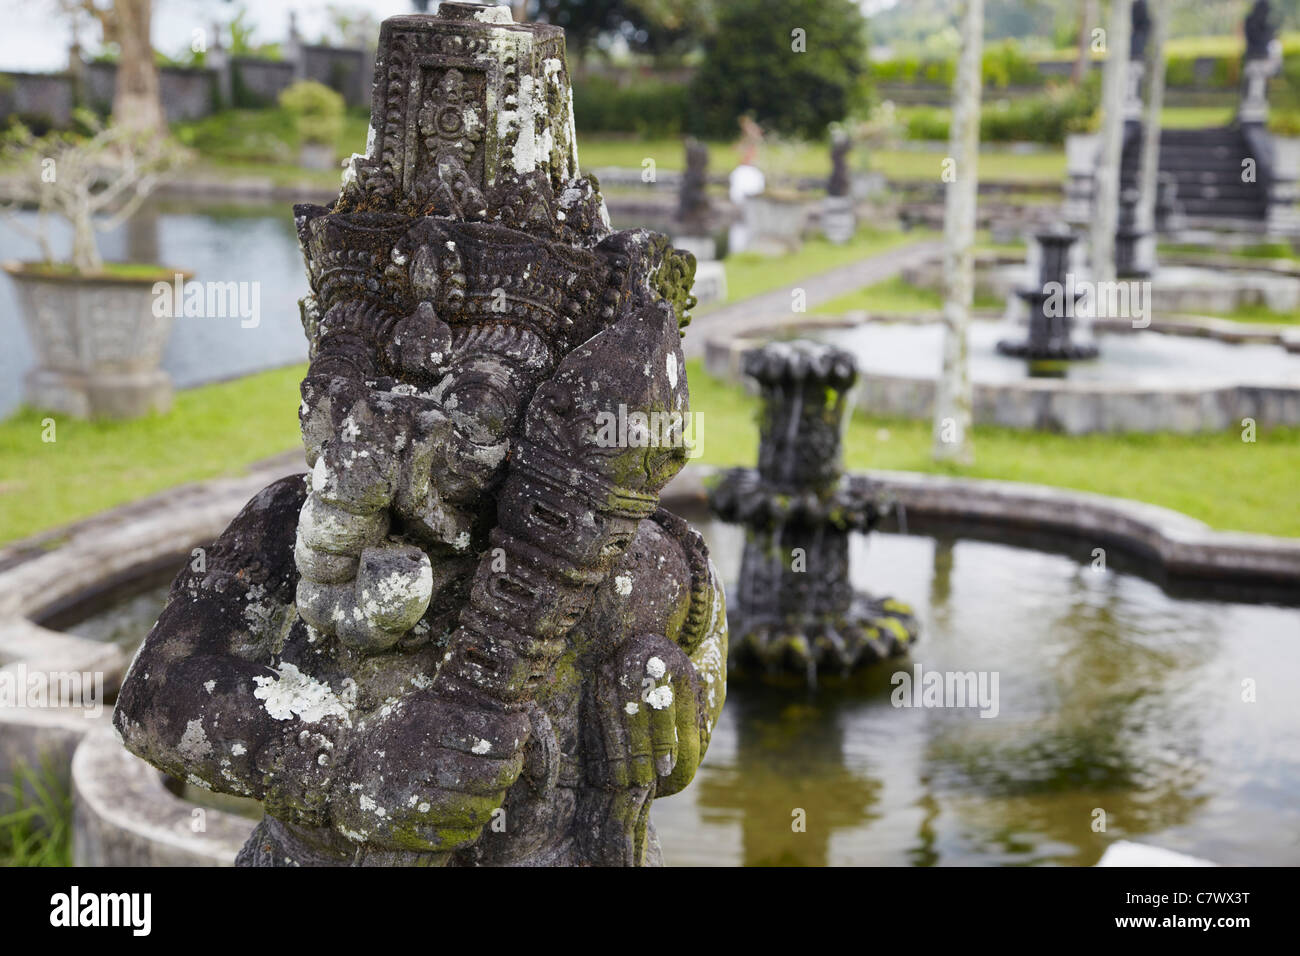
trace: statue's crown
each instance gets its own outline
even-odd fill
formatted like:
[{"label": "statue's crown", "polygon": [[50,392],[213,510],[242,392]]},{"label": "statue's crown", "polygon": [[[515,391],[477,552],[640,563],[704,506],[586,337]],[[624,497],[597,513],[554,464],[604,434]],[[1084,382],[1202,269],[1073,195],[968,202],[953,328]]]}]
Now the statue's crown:
[{"label": "statue's crown", "polygon": [[556,198],[579,173],[563,29],[546,24],[514,24],[508,7],[464,2],[443,2],[436,15],[394,16],[383,22],[376,56],[371,118],[371,136],[365,157],[354,157],[336,211],[371,210],[499,222],[534,232],[556,225]]}]

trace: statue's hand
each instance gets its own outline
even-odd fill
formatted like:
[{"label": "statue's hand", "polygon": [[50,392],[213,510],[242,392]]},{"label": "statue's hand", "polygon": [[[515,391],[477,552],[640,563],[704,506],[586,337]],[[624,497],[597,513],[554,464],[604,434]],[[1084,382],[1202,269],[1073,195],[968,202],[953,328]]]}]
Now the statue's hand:
[{"label": "statue's hand", "polygon": [[472,844],[503,802],[506,791],[520,774],[529,721],[523,713],[473,710],[426,696],[414,696],[397,703],[381,718],[354,736],[338,784],[330,797],[332,826],[351,840],[394,849],[447,852]]},{"label": "statue's hand", "polygon": [[[373,420],[385,409],[376,406],[369,414],[355,408],[342,435],[324,442],[311,473],[311,491],[301,511],[294,555],[300,578],[296,598],[300,615],[312,626],[361,650],[380,650],[392,645],[421,618],[431,601],[433,582],[430,560],[418,547],[388,540],[391,515],[399,510],[395,497],[410,496],[409,485],[419,475],[425,502],[430,501],[427,461],[412,462],[410,456],[430,443],[426,437],[410,438],[423,407],[403,408],[395,415],[392,405],[411,403],[411,397],[376,393],[373,403],[391,402],[387,415],[413,423],[393,449],[382,440],[392,431]],[[449,537],[462,533],[460,526],[426,524],[434,532]]]},{"label": "statue's hand", "polygon": [[664,794],[679,791],[692,779],[701,758],[701,709],[694,667],[681,649],[665,636],[648,634],[635,637],[620,646],[600,669],[597,679],[598,721],[606,757],[596,768],[598,786],[621,789],[655,785]]}]

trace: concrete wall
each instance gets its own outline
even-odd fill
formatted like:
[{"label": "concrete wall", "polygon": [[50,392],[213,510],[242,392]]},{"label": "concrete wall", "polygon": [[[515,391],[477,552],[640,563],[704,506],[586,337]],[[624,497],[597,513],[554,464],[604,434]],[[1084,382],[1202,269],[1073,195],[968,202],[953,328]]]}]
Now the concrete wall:
[{"label": "concrete wall", "polygon": [[[349,107],[369,107],[373,74],[373,52],[352,48],[304,45],[297,47],[296,58],[276,61],[247,57],[228,58],[228,75],[213,67],[198,68],[162,67],[159,72],[162,101],[168,121],[195,120],[228,106],[255,108],[274,105],[280,92],[298,79],[314,80],[340,92]],[[83,65],[80,96],[70,73],[0,73],[0,125],[13,116],[45,126],[67,126],[77,102],[104,114],[111,110],[117,70],[115,63],[92,62]]]},{"label": "concrete wall", "polygon": [[15,116],[25,121],[42,125],[64,125],[69,121],[74,103],[73,82],[68,74],[39,74],[6,72],[0,74],[0,117],[6,118]]}]

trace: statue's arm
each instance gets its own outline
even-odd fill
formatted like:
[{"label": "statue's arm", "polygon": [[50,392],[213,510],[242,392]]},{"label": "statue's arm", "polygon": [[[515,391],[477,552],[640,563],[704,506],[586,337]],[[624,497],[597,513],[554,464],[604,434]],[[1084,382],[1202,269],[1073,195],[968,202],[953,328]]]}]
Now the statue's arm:
[{"label": "statue's arm", "polygon": [[[213,790],[264,800],[284,818],[320,823],[336,744],[347,718],[340,698],[345,689],[316,684],[287,662],[271,666],[294,619],[293,530],[305,493],[302,475],[280,480],[257,494],[211,547],[198,551],[173,583],[167,605],[131,665],[115,708],[114,723],[129,750],[177,778]],[[318,706],[305,707],[309,696]]]}]

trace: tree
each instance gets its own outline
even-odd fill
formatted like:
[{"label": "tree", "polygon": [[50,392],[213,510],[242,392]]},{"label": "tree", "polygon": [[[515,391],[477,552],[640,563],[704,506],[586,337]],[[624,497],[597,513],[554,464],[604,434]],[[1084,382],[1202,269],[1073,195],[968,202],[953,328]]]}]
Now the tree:
[{"label": "tree", "polygon": [[935,398],[933,457],[936,461],[953,461],[963,464],[973,463],[974,454],[971,436],[973,395],[969,367],[969,328],[974,286],[973,246],[975,235],[978,182],[978,152],[982,88],[983,0],[965,0],[961,30],[962,43],[953,88],[953,108],[950,132],[950,178],[946,186],[944,232],[943,364]]},{"label": "tree", "polygon": [[65,12],[73,16],[88,16],[100,25],[104,45],[115,44],[119,52],[112,110],[115,125],[133,133],[165,135],[167,130],[161,99],[159,78],[151,40],[152,0],[60,0]]},{"label": "tree", "polygon": [[779,134],[821,139],[829,123],[843,121],[866,108],[868,98],[866,21],[854,0],[721,0],[716,31],[706,44],[705,59],[693,82],[693,133],[716,137],[734,136],[739,117],[749,113],[764,127]]},{"label": "tree", "polygon": [[634,51],[658,57],[680,52],[696,45],[712,28],[712,0],[531,0],[527,4],[534,20],[562,26],[566,31],[566,46],[578,58],[585,56],[602,36],[618,36]]},{"label": "tree", "polygon": [[[53,131],[39,138],[19,123],[1,142],[0,159],[16,173],[9,187],[17,203],[36,205],[39,223],[32,237],[37,241],[45,264],[55,260],[46,229],[49,216],[61,217],[71,225],[73,234],[71,262],[78,273],[91,274],[102,271],[103,263],[95,237],[96,232],[111,231],[133,216],[160,181],[162,176],[188,159],[188,154],[167,137],[157,137],[118,125],[105,127],[90,111],[79,111],[75,118],[84,131]],[[27,233],[19,220],[13,219],[10,224]],[[0,211],[10,215],[12,207]]]}]

